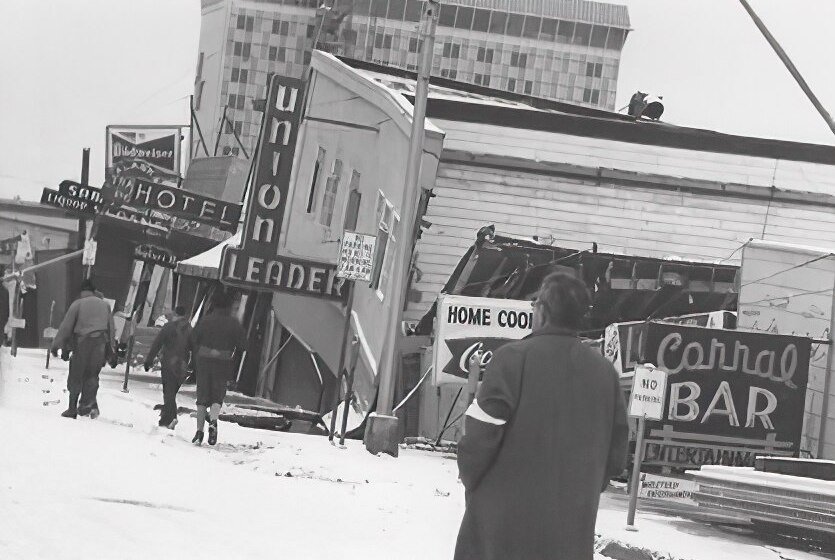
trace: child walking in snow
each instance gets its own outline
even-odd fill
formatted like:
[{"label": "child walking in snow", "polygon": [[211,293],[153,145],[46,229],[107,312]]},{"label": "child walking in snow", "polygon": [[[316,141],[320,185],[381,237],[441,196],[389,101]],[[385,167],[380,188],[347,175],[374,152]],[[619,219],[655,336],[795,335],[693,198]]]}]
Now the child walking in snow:
[{"label": "child walking in snow", "polygon": [[207,413],[209,417],[209,432],[208,443],[213,446],[217,440],[217,425],[220,409],[226,394],[226,385],[234,369],[233,357],[235,350],[242,351],[246,348],[246,333],[238,320],[230,316],[231,297],[223,292],[217,292],[212,299],[212,311],[199,320],[193,331],[193,350],[195,354],[197,378],[197,430],[192,442],[198,445],[202,444]]}]

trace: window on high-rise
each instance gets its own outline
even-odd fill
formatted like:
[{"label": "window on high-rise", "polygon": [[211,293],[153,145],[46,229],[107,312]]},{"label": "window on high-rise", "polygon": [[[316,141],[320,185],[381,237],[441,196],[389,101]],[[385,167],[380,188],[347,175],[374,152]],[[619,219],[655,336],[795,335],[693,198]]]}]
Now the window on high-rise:
[{"label": "window on high-rise", "polygon": [[254,16],[247,16],[246,21],[246,25],[245,30],[248,31],[253,31],[254,27]]},{"label": "window on high-rise", "polygon": [[420,21],[422,13],[423,2],[416,0],[407,0],[404,18],[405,21],[416,22]]},{"label": "window on high-rise", "polygon": [[438,23],[438,25],[449,27],[454,27],[457,8],[458,7],[452,4],[444,3],[441,6]]},{"label": "window on high-rise", "polygon": [[237,80],[241,83],[247,83],[248,81],[248,70],[246,69],[241,69],[240,71],[239,80]]},{"label": "window on high-rise", "polygon": [[515,51],[511,53],[511,60],[510,65],[516,67],[525,68],[527,65],[527,53],[520,53]]},{"label": "window on high-rise", "polygon": [[468,30],[471,28],[473,21],[474,9],[470,7],[459,6],[457,11],[457,15],[455,24],[455,28],[460,29]]},{"label": "window on high-rise", "polygon": [[383,44],[384,36],[382,33],[377,33],[376,35],[375,33],[374,44],[375,48],[383,48]]},{"label": "window on high-rise", "polygon": [[607,38],[607,34],[608,28],[604,26],[595,25],[592,30],[590,44],[591,47],[600,48],[605,48]]},{"label": "window on high-rise", "polygon": [[455,43],[445,42],[443,45],[442,56],[448,58],[460,58],[460,45]]},{"label": "window on high-rise", "polygon": [[249,43],[234,42],[234,47],[233,52],[235,56],[240,56],[245,59],[249,59],[251,52],[251,44]]},{"label": "window on high-rise", "polygon": [[240,69],[239,68],[235,68],[233,67],[231,71],[231,76],[230,81],[233,82],[238,82],[239,80]]},{"label": "window on high-rise", "polygon": [[402,21],[404,18],[404,14],[406,6],[406,0],[389,0],[388,7],[387,18],[392,19],[398,21]]},{"label": "window on high-rise", "polygon": [[246,16],[244,15],[238,15],[237,17],[237,21],[236,28],[242,30],[244,30],[246,25]]},{"label": "window on high-rise", "polygon": [[311,61],[312,56],[312,52],[310,50],[306,50],[304,51],[303,60],[303,64],[305,65],[309,65]]},{"label": "window on high-rise", "polygon": [[477,53],[477,61],[479,62],[492,63],[494,55],[494,49],[491,48],[479,47]]},{"label": "window on high-rise", "polygon": [[516,14],[512,13],[508,15],[508,21],[506,33],[509,36],[516,37],[520,37],[522,34],[524,24],[524,20],[525,16],[521,14]]},{"label": "window on high-rise", "polygon": [[280,30],[280,34],[285,36],[289,35],[289,22],[285,21],[281,22]]},{"label": "window on high-rise", "polygon": [[472,30],[476,31],[485,32],[489,31],[490,17],[491,12],[489,10],[479,9],[475,9],[474,12]]},{"label": "window on high-rise", "polygon": [[523,33],[523,37],[534,39],[538,39],[542,20],[539,16],[527,15],[525,18]]},{"label": "window on high-rise", "polygon": [[568,44],[572,42],[574,31],[574,23],[569,21],[559,21],[557,33],[557,41],[561,43]]},{"label": "window on high-rise", "polygon": [[516,88],[516,80],[512,78],[508,78],[507,86],[507,90],[511,92],[515,92]]},{"label": "window on high-rise", "polygon": [[408,49],[410,53],[415,53],[419,52],[418,47],[419,43],[417,38],[410,38],[409,40],[409,44]]},{"label": "window on high-rise", "polygon": [[275,34],[280,34],[280,30],[281,22],[280,20],[273,20],[272,25],[272,33]]},{"label": "window on high-rise", "polygon": [[528,95],[532,94],[533,85],[533,81],[526,80],[524,83],[524,93]]},{"label": "window on high-rise", "polygon": [[392,35],[388,34],[385,34],[383,38],[383,48],[390,49],[392,46]]},{"label": "window on high-rise", "polygon": [[503,34],[505,33],[507,21],[507,14],[503,12],[496,11],[492,11],[489,27],[489,33]]},{"label": "window on high-rise", "polygon": [[310,39],[314,37],[315,30],[315,26],[313,25],[307,25],[306,30],[306,38]]},{"label": "window on high-rise", "polygon": [[600,90],[597,89],[585,88],[583,92],[583,102],[595,104],[599,103]]},{"label": "window on high-rise", "polygon": [[547,18],[543,18],[540,33],[540,39],[544,40],[553,41],[556,39],[557,33],[557,29],[558,21],[555,19]]},{"label": "window on high-rise", "polygon": [[474,83],[478,85],[489,87],[491,75],[475,73],[474,76]]},{"label": "window on high-rise", "polygon": [[586,67],[586,76],[591,77],[600,78],[602,75],[602,63],[587,62]]},{"label": "window on high-rise", "polygon": [[575,27],[573,39],[573,44],[585,46],[589,46],[592,25],[584,23],[577,23]]},{"label": "window on high-rise", "polygon": [[622,29],[614,28],[610,28],[607,39],[606,48],[609,49],[621,50],[625,39],[626,32]]}]

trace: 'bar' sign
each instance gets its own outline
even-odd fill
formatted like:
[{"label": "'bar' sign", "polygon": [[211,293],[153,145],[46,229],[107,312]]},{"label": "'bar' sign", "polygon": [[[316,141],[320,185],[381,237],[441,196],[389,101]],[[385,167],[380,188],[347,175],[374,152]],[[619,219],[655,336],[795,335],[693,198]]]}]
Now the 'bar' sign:
[{"label": "'bar' sign", "polygon": [[270,81],[253,181],[250,187],[249,199],[240,247],[224,246],[221,262],[220,279],[225,284],[251,290],[270,291],[289,291],[332,299],[342,299],[344,280],[335,278],[335,266],[278,257],[279,238],[288,195],[295,148],[303,102],[303,81],[274,74]]}]

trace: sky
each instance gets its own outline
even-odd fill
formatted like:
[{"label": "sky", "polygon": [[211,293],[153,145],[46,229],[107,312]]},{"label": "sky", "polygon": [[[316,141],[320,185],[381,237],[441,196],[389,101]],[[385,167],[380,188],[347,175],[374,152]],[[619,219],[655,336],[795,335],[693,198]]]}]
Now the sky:
[{"label": "sky", "polygon": [[[80,180],[81,148],[91,147],[90,184],[100,185],[104,175],[105,127],[110,124],[189,124],[188,95],[192,93],[200,27],[199,0],[1,0],[0,21],[5,25],[0,37],[0,197],[38,200],[43,187],[55,188],[62,179]],[[632,92],[639,90],[664,96],[666,122],[736,134],[835,145],[835,137],[788,73],[737,0],[622,0],[629,8],[632,27],[621,57],[617,109],[627,104]],[[835,114],[835,79],[830,58],[832,49],[831,22],[835,20],[834,0],[749,0],[830,112]]]}]

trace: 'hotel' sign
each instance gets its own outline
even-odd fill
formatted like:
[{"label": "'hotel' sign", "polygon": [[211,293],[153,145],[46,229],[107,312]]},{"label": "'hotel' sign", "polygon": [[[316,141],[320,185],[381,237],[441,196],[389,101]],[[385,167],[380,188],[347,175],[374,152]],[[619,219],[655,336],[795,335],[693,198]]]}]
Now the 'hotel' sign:
[{"label": "'hotel' sign", "polygon": [[220,279],[225,284],[251,290],[287,291],[331,299],[343,299],[344,280],[336,277],[336,266],[278,256],[278,243],[288,195],[295,148],[303,102],[303,81],[274,74],[270,82],[253,181],[251,185],[240,247],[226,246],[223,251],[220,270]]}]

